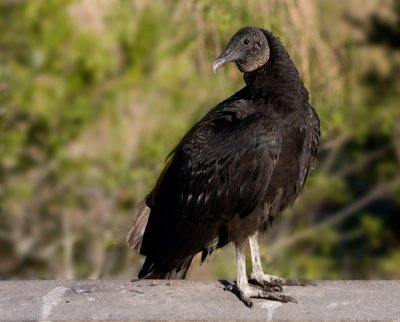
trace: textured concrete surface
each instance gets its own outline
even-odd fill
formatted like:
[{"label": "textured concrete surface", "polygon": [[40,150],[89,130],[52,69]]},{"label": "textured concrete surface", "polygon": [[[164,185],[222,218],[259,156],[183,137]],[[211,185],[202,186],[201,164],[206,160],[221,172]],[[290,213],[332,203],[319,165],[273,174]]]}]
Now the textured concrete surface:
[{"label": "textured concrete surface", "polygon": [[319,281],[317,286],[299,287],[284,287],[284,293],[295,297],[299,303],[284,303],[255,299],[253,309],[246,308],[233,293],[224,290],[224,281],[164,281],[150,280],[133,282],[127,281],[84,280],[80,281],[0,281],[0,321],[65,320],[83,321],[92,320],[200,320],[204,321],[217,320],[298,320],[309,321],[322,320],[326,321],[353,320],[400,320],[400,281]]}]

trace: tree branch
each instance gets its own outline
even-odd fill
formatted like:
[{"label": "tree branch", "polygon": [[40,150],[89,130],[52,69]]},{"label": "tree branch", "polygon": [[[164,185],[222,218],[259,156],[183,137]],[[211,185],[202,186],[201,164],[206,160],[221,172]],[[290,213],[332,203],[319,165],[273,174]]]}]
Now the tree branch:
[{"label": "tree branch", "polygon": [[384,183],[373,189],[367,194],[361,197],[343,209],[332,215],[326,220],[307,229],[304,229],[298,233],[293,235],[288,238],[284,238],[280,241],[276,242],[269,250],[271,256],[273,256],[283,249],[288,247],[298,242],[303,239],[307,238],[315,234],[325,228],[331,226],[335,225],[354,214],[356,212],[363,208],[367,205],[383,196],[388,190],[396,187],[400,185],[400,176],[389,183]]}]

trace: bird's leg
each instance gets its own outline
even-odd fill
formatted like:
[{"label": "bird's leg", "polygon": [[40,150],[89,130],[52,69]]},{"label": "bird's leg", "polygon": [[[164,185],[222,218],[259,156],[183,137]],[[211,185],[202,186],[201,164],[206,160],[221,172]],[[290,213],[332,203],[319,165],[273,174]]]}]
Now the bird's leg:
[{"label": "bird's leg", "polygon": [[296,302],[292,297],[280,294],[273,291],[267,291],[266,289],[262,289],[256,286],[249,284],[246,273],[245,248],[246,244],[247,243],[243,242],[235,245],[236,258],[237,272],[237,278],[236,285],[228,287],[229,290],[236,292],[237,295],[250,309],[253,305],[251,298],[260,298],[278,301],[283,302]]},{"label": "bird's leg", "polygon": [[311,281],[303,279],[292,279],[284,278],[274,275],[265,274],[261,265],[261,261],[260,256],[258,240],[258,235],[257,233],[249,237],[250,250],[251,252],[252,266],[252,270],[249,276],[249,279],[251,283],[262,286],[263,287],[269,289],[272,287],[278,288],[276,290],[282,291],[282,286],[299,286],[316,285]]}]

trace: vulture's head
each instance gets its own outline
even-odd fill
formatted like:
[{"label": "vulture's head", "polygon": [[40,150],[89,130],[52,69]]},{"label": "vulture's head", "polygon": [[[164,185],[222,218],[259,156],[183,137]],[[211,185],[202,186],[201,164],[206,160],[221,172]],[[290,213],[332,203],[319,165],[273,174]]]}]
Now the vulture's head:
[{"label": "vulture's head", "polygon": [[237,32],[230,40],[227,46],[218,58],[214,62],[212,67],[214,72],[229,62],[235,62],[241,72],[250,72],[258,68],[267,63],[270,51],[267,39],[262,30],[255,27],[244,27]]}]

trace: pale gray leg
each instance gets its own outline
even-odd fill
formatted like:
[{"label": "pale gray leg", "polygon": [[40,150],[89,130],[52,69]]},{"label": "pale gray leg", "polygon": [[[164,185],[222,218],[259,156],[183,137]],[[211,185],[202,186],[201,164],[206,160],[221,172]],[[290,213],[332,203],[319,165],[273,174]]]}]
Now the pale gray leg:
[{"label": "pale gray leg", "polygon": [[244,287],[249,284],[248,283],[246,269],[245,247],[245,246],[244,242],[238,245],[235,245],[236,260],[237,272],[237,280],[236,282],[239,287]]},{"label": "pale gray leg", "polygon": [[274,275],[264,274],[263,269],[261,263],[259,247],[258,240],[258,235],[257,233],[249,237],[249,241],[252,261],[252,270],[249,276],[250,282],[259,285],[263,287],[276,287],[275,291],[282,291],[282,286],[299,286],[316,285],[312,282],[307,280],[301,279],[290,279],[284,278]]},{"label": "pale gray leg", "polygon": [[284,302],[296,302],[292,297],[261,289],[255,286],[249,285],[247,278],[246,271],[245,248],[246,244],[247,243],[243,242],[239,244],[235,244],[236,261],[237,271],[237,277],[236,286],[226,287],[232,291],[237,291],[239,297],[250,309],[253,305],[251,298],[260,298],[267,299]]},{"label": "pale gray leg", "polygon": [[263,269],[261,263],[259,247],[258,242],[258,235],[257,233],[250,237],[249,236],[249,241],[251,254],[252,264],[252,272],[257,273],[263,273]]}]

